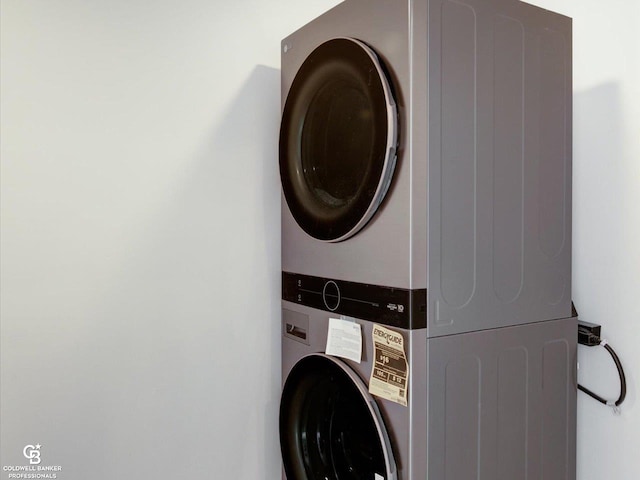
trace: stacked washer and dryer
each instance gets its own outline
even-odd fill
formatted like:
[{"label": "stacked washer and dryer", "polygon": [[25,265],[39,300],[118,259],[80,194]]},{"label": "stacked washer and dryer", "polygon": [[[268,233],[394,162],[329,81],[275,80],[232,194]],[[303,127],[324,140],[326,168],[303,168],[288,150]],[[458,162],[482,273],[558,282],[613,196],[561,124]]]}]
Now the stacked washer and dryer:
[{"label": "stacked washer and dryer", "polygon": [[[347,0],[282,40],[282,121],[280,139],[280,169],[282,184],[282,393],[280,411],[280,434],[284,479],[293,480],[575,480],[576,322],[571,303],[571,182],[572,138],[571,19],[516,0]],[[362,341],[361,358],[348,359],[325,352],[332,319],[356,326]]]}]

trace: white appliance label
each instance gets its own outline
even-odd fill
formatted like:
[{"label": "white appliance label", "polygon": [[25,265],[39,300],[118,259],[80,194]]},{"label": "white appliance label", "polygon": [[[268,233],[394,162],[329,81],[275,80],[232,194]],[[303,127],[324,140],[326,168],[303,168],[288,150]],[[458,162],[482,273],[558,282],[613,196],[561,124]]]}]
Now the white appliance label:
[{"label": "white appliance label", "polygon": [[346,320],[335,318],[330,318],[329,323],[326,348],[325,353],[328,355],[344,358],[360,363],[362,354],[362,338],[361,325],[353,321]]},{"label": "white appliance label", "polygon": [[368,392],[379,397],[407,406],[407,390],[409,378],[409,373],[402,334],[374,323],[372,335],[374,356]]}]

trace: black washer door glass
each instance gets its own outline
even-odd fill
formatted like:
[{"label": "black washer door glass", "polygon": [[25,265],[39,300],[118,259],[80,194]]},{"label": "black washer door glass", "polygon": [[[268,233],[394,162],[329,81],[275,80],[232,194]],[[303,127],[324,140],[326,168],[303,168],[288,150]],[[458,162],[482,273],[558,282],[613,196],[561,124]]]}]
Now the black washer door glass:
[{"label": "black washer door glass", "polygon": [[327,241],[334,241],[348,238],[366,223],[382,200],[395,165],[395,106],[385,77],[374,53],[362,43],[351,39],[334,39],[323,44],[313,51],[301,66],[293,82],[284,108],[280,136],[280,170],[285,198],[294,217],[300,226],[313,237]]},{"label": "black washer door glass", "polygon": [[352,78],[346,75],[334,77],[321,87],[309,104],[303,126],[301,140],[301,158],[304,178],[310,191],[316,196],[315,200],[331,208],[342,207],[353,201],[360,189],[367,172],[372,153],[375,128],[370,100]]},{"label": "black washer door glass", "polygon": [[321,356],[311,356],[303,359],[294,367],[287,379],[283,392],[280,410],[280,435],[284,467],[288,480],[373,480],[376,474],[386,477],[387,471],[383,447],[376,424],[365,399],[349,376],[333,361]]}]

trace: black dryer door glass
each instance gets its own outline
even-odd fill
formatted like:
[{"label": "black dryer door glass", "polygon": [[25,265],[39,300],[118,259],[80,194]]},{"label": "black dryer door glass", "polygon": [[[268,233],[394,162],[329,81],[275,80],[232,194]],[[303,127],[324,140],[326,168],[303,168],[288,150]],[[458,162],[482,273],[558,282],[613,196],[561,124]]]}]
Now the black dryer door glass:
[{"label": "black dryer door glass", "polygon": [[389,186],[395,165],[397,128],[395,103],[392,97],[389,85],[378,58],[370,48],[358,40],[339,38],[323,43],[309,55],[298,71],[290,89],[284,108],[280,136],[280,173],[286,201],[296,221],[310,235],[323,241],[341,241],[353,235],[369,221],[381,202]]},{"label": "black dryer door glass", "polygon": [[371,480],[375,479],[394,480],[396,476],[396,469],[387,434],[379,412],[361,380],[340,361],[323,355],[312,355],[302,359],[291,371],[284,386],[280,410],[280,437],[284,468],[288,480]]}]

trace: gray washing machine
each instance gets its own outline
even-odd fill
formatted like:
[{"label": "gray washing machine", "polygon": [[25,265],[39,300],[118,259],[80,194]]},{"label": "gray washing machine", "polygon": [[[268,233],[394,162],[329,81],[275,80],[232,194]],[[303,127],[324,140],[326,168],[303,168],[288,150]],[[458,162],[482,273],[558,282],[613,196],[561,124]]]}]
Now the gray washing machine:
[{"label": "gray washing machine", "polygon": [[282,373],[284,382],[280,408],[280,438],[283,461],[283,480],[428,480],[447,479],[523,480],[529,478],[549,480],[575,480],[575,355],[575,321],[560,320],[474,332],[437,338],[427,338],[427,329],[391,329],[404,338],[408,370],[408,405],[370,394],[368,387],[373,367],[380,364],[374,352],[372,337],[375,322],[354,319],[361,327],[364,340],[361,363],[324,354],[330,313],[321,310],[283,301]]},{"label": "gray washing machine", "polygon": [[[576,320],[571,307],[571,19],[515,0],[347,0],[282,41],[282,122],[280,138],[280,170],[282,183],[283,389],[280,417],[284,475],[289,480],[407,479],[575,479]],[[379,325],[401,336],[406,358],[406,403],[370,394],[370,380],[377,364],[373,332]],[[324,354],[330,317],[355,322],[362,328],[363,354],[361,363]]]}]

